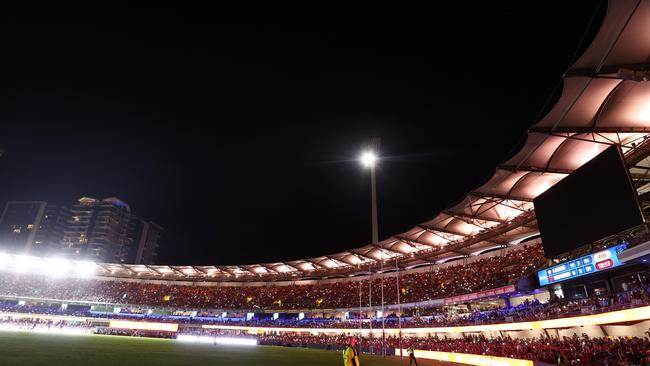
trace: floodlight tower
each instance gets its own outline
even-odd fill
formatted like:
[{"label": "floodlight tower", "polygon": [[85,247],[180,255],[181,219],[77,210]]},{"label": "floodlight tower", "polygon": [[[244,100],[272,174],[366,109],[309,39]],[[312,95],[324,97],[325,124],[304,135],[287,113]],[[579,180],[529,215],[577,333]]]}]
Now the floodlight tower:
[{"label": "floodlight tower", "polygon": [[[378,235],[377,203],[376,192],[376,179],[375,168],[379,159],[377,153],[372,149],[367,149],[361,153],[359,160],[364,167],[370,169],[371,179],[371,206],[372,228],[372,244],[377,244],[379,240]],[[382,328],[382,354],[385,358],[385,334],[384,301],[384,281],[383,274],[382,272],[381,282],[381,306]],[[369,307],[372,315],[372,282],[373,278],[370,264],[369,267]],[[370,322],[370,337],[371,353],[373,353],[372,330],[372,316]],[[380,247],[381,258],[380,271],[383,272],[383,251]]]},{"label": "floodlight tower", "polygon": [[365,168],[369,168],[371,176],[371,186],[372,204],[371,208],[372,224],[372,244],[376,244],[378,241],[377,207],[376,190],[376,180],[375,169],[378,159],[376,153],[372,150],[364,150],[361,155],[359,159],[361,163]]}]

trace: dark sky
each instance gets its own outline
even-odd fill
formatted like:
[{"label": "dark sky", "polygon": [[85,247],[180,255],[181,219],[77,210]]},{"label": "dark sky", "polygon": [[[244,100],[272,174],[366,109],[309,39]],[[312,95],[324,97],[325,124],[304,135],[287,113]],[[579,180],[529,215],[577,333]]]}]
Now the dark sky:
[{"label": "dark sky", "polygon": [[[263,8],[248,6],[214,9],[165,8],[155,9],[53,9],[51,14],[4,15],[0,27],[0,146],[7,151],[0,161],[0,200],[41,200],[64,204],[83,196],[102,197],[117,196],[130,204],[135,214],[159,223],[165,228],[158,262],[168,264],[238,264],[284,260],[327,254],[365,245],[370,241],[370,176],[354,160],[370,138],[380,138],[383,159],[378,169],[380,239],[407,230],[462,198],[463,194],[486,179],[522,138],[565,71],[598,2],[547,1],[477,5],[463,2],[446,7],[416,8],[395,1],[389,7],[326,3],[308,8]],[[602,6],[593,29],[597,30],[604,13]]]}]

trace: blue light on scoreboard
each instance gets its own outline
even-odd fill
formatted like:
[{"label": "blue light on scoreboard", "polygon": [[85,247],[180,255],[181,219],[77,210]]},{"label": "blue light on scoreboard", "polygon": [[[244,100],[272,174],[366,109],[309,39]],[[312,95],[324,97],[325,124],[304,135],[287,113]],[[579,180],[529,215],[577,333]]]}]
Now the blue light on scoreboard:
[{"label": "blue light on scoreboard", "polygon": [[614,247],[586,256],[538,271],[539,286],[543,286],[594,273],[616,267],[622,264],[619,260],[617,254],[626,248],[627,243]]}]

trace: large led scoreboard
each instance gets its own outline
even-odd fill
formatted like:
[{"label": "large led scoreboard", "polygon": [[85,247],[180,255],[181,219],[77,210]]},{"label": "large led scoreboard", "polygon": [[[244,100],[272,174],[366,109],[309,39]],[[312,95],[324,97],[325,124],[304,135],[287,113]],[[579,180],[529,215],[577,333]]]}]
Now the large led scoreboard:
[{"label": "large led scoreboard", "polygon": [[547,268],[538,272],[538,278],[540,286],[543,286],[590,274],[619,266],[622,264],[618,258],[618,253],[626,249],[627,243],[598,252]]}]

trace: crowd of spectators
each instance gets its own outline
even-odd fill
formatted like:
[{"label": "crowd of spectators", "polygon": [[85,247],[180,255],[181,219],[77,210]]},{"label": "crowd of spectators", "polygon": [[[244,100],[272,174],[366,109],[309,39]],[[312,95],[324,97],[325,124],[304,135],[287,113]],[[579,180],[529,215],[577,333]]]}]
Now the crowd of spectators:
[{"label": "crowd of spectators", "polygon": [[[603,294],[596,294],[583,299],[569,299],[552,296],[548,302],[542,303],[537,300],[531,301],[527,300],[517,306],[488,309],[478,309],[452,313],[439,308],[434,310],[435,314],[423,317],[412,317],[402,324],[406,327],[446,326],[491,324],[511,322],[534,321],[599,313],[646,305],[650,304],[650,286],[637,285],[624,292],[609,295]],[[395,319],[389,320],[394,323]]]},{"label": "crowd of spectators", "polygon": [[[370,288],[372,288],[372,299],[380,299],[383,281],[375,276],[371,287],[368,279],[305,285],[249,286],[203,286],[198,283],[191,285],[172,285],[134,281],[72,278],[53,278],[41,275],[19,274],[6,274],[0,277],[0,295],[50,299],[86,301],[103,303],[192,308],[241,309],[275,309],[279,310],[302,309],[323,309],[357,307],[368,305]],[[520,249],[511,251],[505,255],[488,257],[465,265],[455,265],[437,269],[432,266],[430,271],[404,274],[400,275],[400,286],[398,290],[396,276],[386,276],[383,282],[384,296],[386,304],[397,303],[397,291],[400,291],[401,302],[406,303],[437,299],[495,288],[513,283],[519,278],[530,273],[545,263],[540,245],[521,245]]]},{"label": "crowd of spectators", "polygon": [[[565,317],[578,316],[641,306],[650,305],[650,287],[636,286],[624,293],[609,295],[596,295],[583,299],[576,300],[554,297],[544,304],[536,300],[531,301],[527,300],[516,306],[486,309],[469,310],[465,312],[450,312],[444,308],[428,309],[433,311],[433,315],[421,316],[407,316],[399,319],[395,313],[388,314],[384,320],[384,326],[390,328],[397,328],[400,322],[403,328],[425,327],[438,327],[487,324],[544,320]],[[243,319],[213,318],[215,320],[196,320],[195,322],[240,326],[271,327],[328,328],[357,329],[361,327],[370,328],[371,319],[344,319],[336,318],[324,319],[320,318],[299,320],[295,318],[289,319],[255,318],[247,320]],[[382,324],[381,319],[374,319],[371,326],[376,329],[381,328]]]},{"label": "crowd of spectators", "polygon": [[[457,307],[450,309],[442,306],[417,310],[428,315],[423,316],[405,313],[399,319],[396,313],[388,313],[383,320],[385,327],[396,328],[401,324],[402,328],[417,327],[437,327],[486,324],[542,320],[599,313],[646,305],[650,304],[650,286],[645,287],[637,284],[629,286],[627,291],[616,294],[596,294],[584,299],[569,299],[553,297],[548,302],[542,303],[537,300],[527,300],[515,306],[497,307],[493,305],[467,304],[467,308]],[[330,328],[354,329],[371,327],[378,328],[382,326],[382,319],[359,318],[358,315],[347,318],[334,317],[326,318],[310,318],[298,319],[297,314],[284,314],[276,319],[269,314],[261,313],[250,319],[242,316],[223,317],[209,312],[198,312],[177,311],[170,314],[159,314],[151,313],[144,308],[119,308],[120,312],[106,312],[90,310],[90,306],[76,305],[68,305],[64,310],[60,305],[30,304],[21,304],[16,301],[0,301],[0,311],[9,312],[121,319],[143,320],[161,322],[174,322],[184,324],[214,324],[244,326],[271,327]]]},{"label": "crowd of spectators", "polygon": [[34,317],[16,318],[2,315],[4,316],[0,316],[0,329],[7,330],[23,330],[41,332],[62,332],[74,330],[73,331],[90,333],[93,328],[90,323],[83,321],[60,320],[52,319],[46,319]]},{"label": "crowd of spectators", "polygon": [[[611,337],[605,337],[591,338],[584,334],[581,338],[576,335],[572,337],[550,338],[513,339],[509,337],[502,338],[488,339],[482,336],[470,336],[459,339],[439,339],[435,337],[406,339],[406,344],[411,345],[416,349],[449,352],[486,355],[538,361],[555,364],[582,365],[650,365],[650,340],[647,336],[642,338],[636,337],[615,338]],[[391,337],[388,341],[391,348],[397,347],[399,342]]]},{"label": "crowd of spectators", "polygon": [[[556,338],[551,337],[522,339],[506,337],[488,338],[483,336],[467,335],[461,338],[440,338],[436,336],[422,337],[386,337],[386,351],[389,355],[395,349],[411,346],[417,350],[425,350],[483,355],[533,360],[551,364],[574,365],[650,365],[650,328],[644,337],[629,337],[621,338],[607,337],[591,338],[586,335]],[[249,334],[241,330],[217,329],[203,329],[197,325],[181,328],[180,334],[211,336],[224,336],[257,339],[259,344],[298,347],[307,347],[338,350],[348,343],[350,334],[357,336],[356,328],[345,334],[329,335],[306,332],[283,332],[271,331]],[[121,329],[93,326],[91,322],[72,320],[45,319],[36,317],[18,319],[3,315],[0,319],[0,329],[6,329],[41,332],[70,332],[140,337],[175,338],[177,333],[169,332]],[[365,352],[382,353],[381,337],[378,329],[373,338],[364,337],[357,340],[358,347]],[[528,307],[542,306],[541,304],[529,303]]]},{"label": "crowd of spectators", "polygon": [[[462,338],[452,339],[434,337],[418,338],[402,337],[401,341],[396,337],[386,337],[387,354],[391,354],[393,350],[410,346],[417,350],[424,350],[482,355],[531,360],[550,364],[606,366],[621,365],[650,365],[650,329],[645,337],[599,337],[591,338],[587,335],[557,338],[541,338],[515,339],[508,337],[499,337],[491,339],[481,336],[467,336]],[[332,349],[342,349],[349,341],[349,335],[334,335],[299,333],[281,333],[271,332],[255,335],[259,344],[298,347],[308,347]],[[381,340],[377,338],[371,339],[367,338],[357,339],[358,348],[367,352],[371,347],[374,353],[381,353]],[[216,335],[234,335],[224,331],[212,331],[203,334]],[[249,335],[236,335],[240,337],[252,337]]]},{"label": "crowd of spectators", "polygon": [[94,334],[108,335],[121,336],[142,337],[153,338],[175,338],[176,336],[175,332],[164,331],[142,330],[130,329],[114,328],[102,327],[98,327],[93,330]]}]

